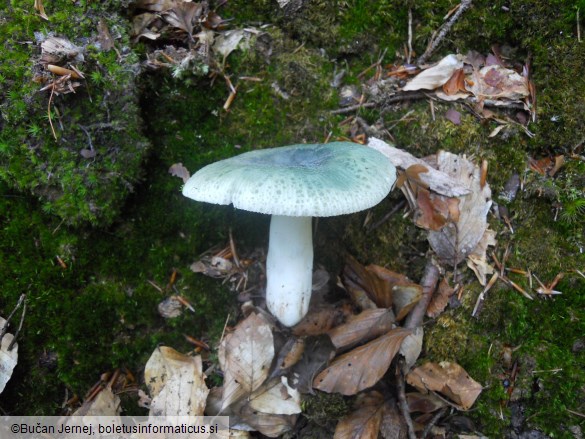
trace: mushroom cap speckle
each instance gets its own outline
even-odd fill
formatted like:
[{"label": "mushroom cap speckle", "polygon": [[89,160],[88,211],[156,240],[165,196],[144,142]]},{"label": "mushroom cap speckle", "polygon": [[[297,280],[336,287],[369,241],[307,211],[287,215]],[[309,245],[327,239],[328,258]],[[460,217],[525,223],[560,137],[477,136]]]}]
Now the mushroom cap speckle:
[{"label": "mushroom cap speckle", "polygon": [[192,199],[217,204],[233,204],[236,208],[261,213],[288,216],[333,216],[361,211],[378,203],[389,193],[396,179],[396,170],[387,158],[378,151],[357,144],[346,142],[336,142],[325,144],[302,144],[252,151],[208,165],[197,172],[188,180],[183,189],[183,195]]}]

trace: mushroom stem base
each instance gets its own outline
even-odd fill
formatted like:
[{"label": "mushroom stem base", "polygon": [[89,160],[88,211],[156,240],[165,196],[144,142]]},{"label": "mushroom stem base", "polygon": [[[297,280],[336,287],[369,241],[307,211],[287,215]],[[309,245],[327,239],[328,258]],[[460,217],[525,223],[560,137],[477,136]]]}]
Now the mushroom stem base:
[{"label": "mushroom stem base", "polygon": [[313,256],[311,217],[293,217],[273,215],[271,219],[269,245],[267,260],[267,281],[266,298],[268,310],[285,326],[292,326],[298,323],[307,313],[311,296]]}]

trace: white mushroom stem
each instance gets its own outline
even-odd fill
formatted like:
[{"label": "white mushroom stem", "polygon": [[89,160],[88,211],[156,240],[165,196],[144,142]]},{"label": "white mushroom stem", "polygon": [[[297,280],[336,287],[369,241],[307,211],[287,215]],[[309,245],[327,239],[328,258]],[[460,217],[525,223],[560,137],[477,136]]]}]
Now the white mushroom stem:
[{"label": "white mushroom stem", "polygon": [[271,219],[268,256],[267,254],[267,279],[266,298],[268,310],[284,325],[289,327],[295,325],[305,316],[308,311],[312,288],[312,278],[313,256],[311,217],[293,217],[273,215]]}]

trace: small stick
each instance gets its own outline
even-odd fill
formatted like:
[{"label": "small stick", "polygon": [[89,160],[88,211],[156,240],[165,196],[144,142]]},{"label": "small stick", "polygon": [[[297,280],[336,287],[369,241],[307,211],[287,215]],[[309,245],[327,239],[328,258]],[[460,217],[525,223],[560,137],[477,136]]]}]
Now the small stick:
[{"label": "small stick", "polygon": [[566,411],[572,414],[580,417],[585,418],[585,414],[568,409],[566,409]]},{"label": "small stick", "polygon": [[411,57],[413,52],[412,45],[412,10],[413,9],[409,8],[408,13],[408,49],[407,60],[407,64],[411,64]]},{"label": "small stick", "polygon": [[423,288],[423,293],[421,298],[406,318],[404,326],[407,329],[413,329],[421,325],[428,306],[439,279],[439,271],[430,257],[425,267],[423,277],[420,284]]},{"label": "small stick", "polygon": [[404,199],[400,201],[387,213],[387,214],[378,221],[368,228],[368,232],[370,232],[378,228],[406,205],[406,200]]},{"label": "small stick", "polygon": [[9,345],[7,349],[8,351],[12,350],[17,340],[19,334],[22,328],[26,311],[26,301],[24,301],[23,306],[23,310],[22,312],[20,321],[19,326],[13,337],[13,339]]},{"label": "small stick", "polygon": [[494,272],[494,273],[484,289],[480,294],[477,300],[472,313],[472,317],[475,317],[477,315],[482,304],[485,299],[485,295],[491,288],[495,283],[498,278],[499,277],[498,272]]},{"label": "small stick", "polygon": [[580,20],[580,8],[577,8],[576,14],[577,28],[577,34],[578,42],[581,43],[581,39]]},{"label": "small stick", "polygon": [[445,37],[455,23],[463,13],[466,10],[471,6],[473,0],[462,0],[461,4],[457,10],[447,22],[443,24],[429,42],[427,48],[423,54],[418,58],[417,63],[419,65],[423,65],[436,49]]},{"label": "small stick", "polygon": [[8,330],[8,326],[10,321],[14,314],[20,307],[24,301],[26,296],[25,294],[22,294],[19,299],[16,305],[12,311],[6,319],[4,326],[1,331],[0,334],[0,343]]},{"label": "small stick", "polygon": [[150,280],[148,280],[146,281],[150,284],[161,293],[164,293],[163,289],[160,287],[154,282]]},{"label": "small stick", "polygon": [[54,91],[54,87],[55,86],[51,87],[51,91],[48,103],[48,117],[53,136],[54,136],[54,139],[57,140],[57,138],[55,130],[52,122],[51,111],[51,103],[53,96]]},{"label": "small stick", "polygon": [[334,115],[339,114],[344,114],[352,112],[358,110],[362,108],[372,108],[376,106],[377,104],[373,102],[366,102],[368,103],[364,103],[353,105],[348,107],[330,111],[332,112],[330,113]]},{"label": "small stick", "polygon": [[430,433],[432,428],[445,413],[447,411],[447,407],[444,407],[438,411],[429,422],[425,427],[422,433],[421,438],[421,439],[425,439],[428,434]]},{"label": "small stick", "polygon": [[398,395],[399,405],[401,411],[408,428],[408,439],[417,439],[416,436],[414,426],[412,420],[410,416],[409,409],[405,394],[405,380],[403,372],[404,362],[404,358],[400,357],[397,362],[396,377],[396,382],[398,391]]},{"label": "small stick", "polygon": [[240,260],[237,254],[234,240],[232,235],[232,231],[230,227],[229,232],[229,240],[230,248],[232,255],[232,257],[237,268],[241,268]]}]

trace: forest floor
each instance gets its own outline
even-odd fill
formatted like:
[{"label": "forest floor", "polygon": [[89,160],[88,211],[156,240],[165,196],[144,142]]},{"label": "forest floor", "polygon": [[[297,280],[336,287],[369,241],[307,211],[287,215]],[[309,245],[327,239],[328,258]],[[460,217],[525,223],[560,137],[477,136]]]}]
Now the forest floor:
[{"label": "forest floor", "polygon": [[[19,362],[0,399],[0,409],[8,414],[58,414],[73,409],[103,373],[120,369],[133,376],[135,389],[121,394],[125,414],[145,413],[136,403],[145,363],[157,345],[168,345],[183,353],[194,349],[189,337],[205,341],[211,348],[204,361],[215,365],[221,332],[240,321],[239,302],[260,297],[236,293],[234,282],[220,282],[189,269],[210,248],[216,252],[234,242],[239,252],[261,267],[268,236],[268,216],[190,201],[181,195],[182,181],[168,171],[179,162],[192,173],[205,165],[249,150],[290,144],[380,138],[419,158],[445,151],[467,157],[479,166],[485,161],[494,207],[486,217],[498,244],[488,250],[486,263],[508,281],[498,280],[486,294],[481,313],[471,316],[483,287],[467,264],[442,264],[440,276],[461,289],[445,310],[424,322],[424,343],[417,363],[455,361],[484,389],[470,411],[451,411],[436,423],[451,436],[461,432],[492,437],[582,437],[585,426],[585,191],[585,77],[581,74],[585,52],[581,27],[585,1],[476,1],[460,15],[426,59],[420,60],[437,31],[457,13],[457,1],[274,1],[202,2],[196,19],[168,21],[144,2],[36,2],[13,0],[0,17],[0,34],[4,47],[0,54],[0,315],[6,318],[24,293],[28,304],[19,340]],[[362,264],[383,266],[420,283],[429,260],[436,256],[401,191],[396,190],[371,211],[319,220],[315,238],[315,265],[327,272],[334,299],[346,294],[335,285],[349,254]],[[467,55],[471,52],[494,58],[526,79],[530,92],[520,105],[481,107],[476,102],[439,100],[428,91],[407,95],[398,92],[414,75],[399,70],[409,66],[427,67],[451,54]],[[333,435],[337,421],[347,415],[355,399],[319,392],[304,399],[302,420],[289,436]],[[161,317],[157,304],[171,295],[181,295],[195,307],[173,318]],[[57,75],[46,66],[61,63],[79,69]],[[215,373],[207,381],[217,385],[223,378]],[[563,294],[538,294],[548,288]],[[10,329],[18,326],[18,311]],[[47,40],[61,47],[48,49]]]}]

